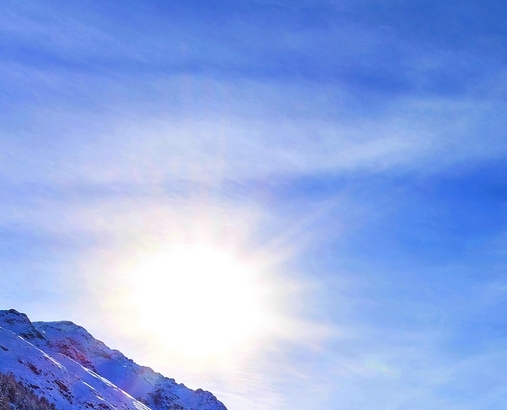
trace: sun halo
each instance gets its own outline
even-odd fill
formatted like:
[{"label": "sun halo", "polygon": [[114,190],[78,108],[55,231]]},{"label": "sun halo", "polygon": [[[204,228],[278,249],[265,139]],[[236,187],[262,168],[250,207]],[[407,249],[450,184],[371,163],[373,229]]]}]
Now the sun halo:
[{"label": "sun halo", "polygon": [[266,331],[270,315],[270,302],[265,292],[266,286],[262,261],[211,245],[194,245],[171,245],[154,252],[146,252],[136,257],[125,274],[130,302],[138,322],[137,326],[143,331],[163,338],[166,348],[194,357],[229,354],[253,345]]}]

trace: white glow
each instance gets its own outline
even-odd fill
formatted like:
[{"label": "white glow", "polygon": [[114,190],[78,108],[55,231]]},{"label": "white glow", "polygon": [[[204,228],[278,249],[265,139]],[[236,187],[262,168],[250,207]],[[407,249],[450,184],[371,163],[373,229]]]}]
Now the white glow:
[{"label": "white glow", "polygon": [[[92,313],[87,320],[96,322],[95,329],[104,329],[103,340],[112,347],[117,348],[137,362],[178,380],[195,389],[199,387],[215,392],[219,398],[246,408],[244,403],[238,405],[238,398],[249,397],[255,392],[262,391],[262,398],[256,401],[257,408],[270,408],[262,404],[268,402],[277,409],[278,394],[273,380],[265,377],[267,369],[285,368],[285,351],[288,342],[318,350],[322,340],[328,340],[329,329],[304,320],[302,310],[309,306],[306,292],[311,291],[313,284],[300,279],[296,272],[287,270],[288,263],[299,250],[307,221],[270,238],[265,232],[269,222],[265,213],[253,207],[238,207],[187,200],[171,200],[160,203],[134,203],[130,209],[111,205],[99,220],[95,212],[89,211],[89,220],[79,220],[101,232],[103,246],[96,248],[82,267],[90,297],[82,301]],[[235,392],[228,396],[223,392]]]},{"label": "white glow", "polygon": [[[139,363],[186,382],[191,387],[218,391],[215,386],[233,386],[232,391],[239,392],[258,378],[258,373],[263,366],[271,366],[270,357],[287,342],[303,343],[313,348],[329,332],[300,319],[300,310],[308,305],[305,300],[308,283],[299,281],[293,272],[287,272],[286,263],[298,251],[293,238],[301,239],[297,229],[267,240],[258,233],[266,224],[265,215],[255,209],[218,206],[205,206],[199,203],[168,201],[162,204],[143,204],[121,212],[111,206],[110,214],[96,222],[104,231],[104,246],[95,257],[96,265],[85,264],[87,285],[95,297],[91,301],[98,314],[93,320],[107,327],[116,340],[108,342]],[[268,386],[262,385],[262,390],[267,391]]]},{"label": "white glow", "polygon": [[158,337],[164,339],[166,347],[192,357],[231,354],[235,349],[254,344],[257,337],[261,336],[269,322],[269,303],[263,291],[264,287],[262,280],[263,272],[260,264],[234,253],[231,249],[225,250],[212,245],[194,244],[180,245],[172,244],[154,251],[145,252],[135,258],[124,273],[127,296],[137,318],[139,330],[150,334],[158,331]]}]

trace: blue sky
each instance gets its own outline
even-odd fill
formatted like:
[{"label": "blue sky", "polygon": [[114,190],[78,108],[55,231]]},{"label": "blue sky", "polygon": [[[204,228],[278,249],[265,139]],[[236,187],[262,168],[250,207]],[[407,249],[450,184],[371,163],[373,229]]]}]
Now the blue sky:
[{"label": "blue sky", "polygon": [[[319,1],[125,1],[121,2],[5,1],[0,7],[0,265],[2,306],[22,310],[35,320],[75,320],[112,347],[192,387],[210,389],[232,410],[267,409],[499,409],[506,401],[505,366],[507,362],[506,175],[506,3],[498,1]],[[166,333],[166,353],[153,354],[157,325],[145,338],[135,334],[136,322],[125,311],[129,298],[124,268],[140,250],[166,248],[179,243],[208,244],[268,267],[263,278],[278,322],[250,346],[236,346],[228,361],[211,355],[203,366],[180,358]],[[161,326],[175,314],[160,308],[156,318]]]}]

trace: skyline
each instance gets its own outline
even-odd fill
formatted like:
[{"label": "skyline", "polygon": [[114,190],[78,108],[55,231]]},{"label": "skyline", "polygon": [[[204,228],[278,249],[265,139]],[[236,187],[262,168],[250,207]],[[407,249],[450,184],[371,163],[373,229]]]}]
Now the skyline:
[{"label": "skyline", "polygon": [[135,1],[103,3],[91,0],[78,2],[5,1],[0,7],[0,268],[2,309],[15,308],[35,320],[72,320],[114,349],[190,387],[211,390],[230,410],[377,409],[493,409],[505,402],[507,278],[505,271],[507,153],[505,85],[506,4],[499,1],[416,1],[405,3],[395,1],[265,0],[186,2]]}]

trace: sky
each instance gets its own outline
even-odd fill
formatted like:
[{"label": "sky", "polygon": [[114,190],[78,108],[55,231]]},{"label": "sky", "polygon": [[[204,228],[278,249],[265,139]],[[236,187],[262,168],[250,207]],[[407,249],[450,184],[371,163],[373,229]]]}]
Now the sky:
[{"label": "sky", "polygon": [[21,310],[33,320],[72,320],[129,357],[190,387],[210,390],[231,410],[355,410],[497,409],[505,407],[507,351],[507,68],[507,3],[500,1],[292,0],[126,1],[5,1],[0,8],[0,308]]}]

